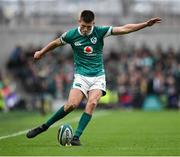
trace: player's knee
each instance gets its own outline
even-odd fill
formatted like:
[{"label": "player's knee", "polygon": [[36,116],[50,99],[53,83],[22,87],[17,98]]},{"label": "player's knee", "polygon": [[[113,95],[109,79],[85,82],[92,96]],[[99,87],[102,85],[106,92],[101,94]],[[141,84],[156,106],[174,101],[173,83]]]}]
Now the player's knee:
[{"label": "player's knee", "polygon": [[94,110],[96,107],[98,102],[96,101],[98,100],[91,99],[93,100],[89,100],[86,106],[85,111],[87,113],[91,115],[92,115]]},{"label": "player's knee", "polygon": [[98,103],[96,99],[91,99],[88,101],[88,105],[93,108],[96,107],[97,103]]},{"label": "player's knee", "polygon": [[75,107],[76,109],[78,105],[74,103],[68,103],[64,105],[64,110],[67,111],[71,111],[75,109]]}]

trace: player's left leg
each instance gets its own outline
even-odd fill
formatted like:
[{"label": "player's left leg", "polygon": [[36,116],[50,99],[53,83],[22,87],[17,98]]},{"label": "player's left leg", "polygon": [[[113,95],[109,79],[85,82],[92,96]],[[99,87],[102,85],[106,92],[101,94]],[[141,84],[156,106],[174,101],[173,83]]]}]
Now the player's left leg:
[{"label": "player's left leg", "polygon": [[57,121],[63,118],[73,110],[77,107],[82,100],[84,96],[84,94],[80,91],[82,90],[76,89],[71,89],[68,100],[68,102],[63,106],[54,114],[50,117],[46,123],[42,124],[42,125],[30,130],[31,131],[28,131],[27,135],[26,133],[27,138],[33,138],[45,131],[52,125]]},{"label": "player's left leg", "polygon": [[86,127],[91,119],[93,112],[95,109],[101,96],[102,96],[102,90],[98,89],[92,89],[94,90],[89,91],[88,96],[88,101],[86,105],[85,110],[80,119],[77,130],[76,129],[72,142],[71,140],[71,144],[77,146],[81,145],[81,144],[79,139],[83,132]]}]

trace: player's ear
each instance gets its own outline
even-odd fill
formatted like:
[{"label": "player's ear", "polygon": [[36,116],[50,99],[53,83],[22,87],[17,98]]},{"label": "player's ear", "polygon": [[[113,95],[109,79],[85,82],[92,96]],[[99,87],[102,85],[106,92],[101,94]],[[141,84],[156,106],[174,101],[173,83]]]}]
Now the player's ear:
[{"label": "player's ear", "polygon": [[95,21],[94,20],[90,23],[93,25],[95,25]]},{"label": "player's ear", "polygon": [[79,19],[78,21],[79,25],[81,23],[81,19]]}]

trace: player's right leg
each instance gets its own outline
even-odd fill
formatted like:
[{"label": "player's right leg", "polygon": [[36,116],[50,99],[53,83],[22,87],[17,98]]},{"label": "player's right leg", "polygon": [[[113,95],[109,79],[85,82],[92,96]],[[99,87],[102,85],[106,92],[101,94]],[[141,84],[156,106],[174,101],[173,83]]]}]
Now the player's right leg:
[{"label": "player's right leg", "polygon": [[79,122],[78,127],[75,132],[74,136],[71,142],[71,145],[76,146],[80,146],[81,144],[80,139],[79,139],[89,122],[90,122],[93,112],[95,109],[97,105],[99,100],[103,93],[101,89],[94,89],[90,91],[89,90],[88,97],[88,101],[85,108],[85,112],[82,115]]},{"label": "player's right leg", "polygon": [[38,127],[35,128],[31,130],[26,134],[27,138],[32,138],[45,131],[53,124],[57,121],[63,118],[78,106],[82,100],[84,96],[84,94],[80,91],[82,90],[76,89],[71,89],[67,103],[58,110],[53,116],[49,118],[47,122]]}]

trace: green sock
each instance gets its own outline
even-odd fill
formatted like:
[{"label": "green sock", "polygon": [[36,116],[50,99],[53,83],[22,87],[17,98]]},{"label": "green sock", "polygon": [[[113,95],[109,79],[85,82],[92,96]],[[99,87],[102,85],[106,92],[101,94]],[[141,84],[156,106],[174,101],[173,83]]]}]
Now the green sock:
[{"label": "green sock", "polygon": [[82,115],[78,125],[78,127],[76,131],[74,136],[80,137],[83,131],[91,119],[92,116],[84,112]]},{"label": "green sock", "polygon": [[65,112],[64,110],[64,106],[62,106],[49,120],[44,124],[48,127],[49,127],[57,121],[61,119],[67,115],[67,114],[71,112]]}]

